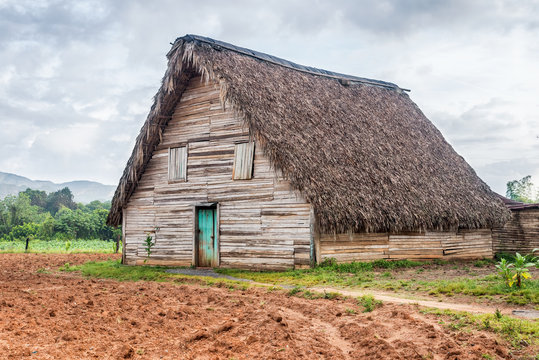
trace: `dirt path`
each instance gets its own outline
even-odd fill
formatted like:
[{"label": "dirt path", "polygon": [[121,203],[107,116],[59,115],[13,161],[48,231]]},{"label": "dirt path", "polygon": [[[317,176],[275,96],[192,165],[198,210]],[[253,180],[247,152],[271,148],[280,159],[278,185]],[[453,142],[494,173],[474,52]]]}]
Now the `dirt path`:
[{"label": "dirt path", "polygon": [[[502,303],[494,306],[490,305],[474,303],[463,303],[443,301],[438,299],[433,300],[427,296],[421,296],[415,295],[411,299],[410,294],[402,293],[388,292],[373,290],[364,290],[324,287],[311,287],[304,290],[320,293],[334,292],[339,293],[345,296],[356,297],[371,295],[376,299],[384,302],[396,304],[408,304],[445,310],[464,311],[479,314],[492,314],[499,310],[502,314],[517,317],[534,319],[539,317],[539,312],[531,310],[521,309],[517,307]],[[251,280],[234,277],[217,273],[211,269],[172,269],[167,272],[196,276],[203,276],[248,282],[258,285],[268,287],[279,286],[285,289],[289,289],[295,287],[292,285],[277,285],[265,283],[254,282]],[[515,311],[518,315],[514,315],[512,311]]]},{"label": "dirt path", "polygon": [[494,334],[482,331],[459,332],[440,326],[435,315],[422,314],[410,305],[386,304],[370,313],[363,313],[355,300],[308,300],[261,288],[250,288],[246,291],[177,283],[133,282],[87,279],[72,273],[66,276],[53,270],[67,262],[74,264],[107,258],[111,255],[64,255],[0,254],[0,358],[4,359],[179,359],[426,359],[481,359],[487,355],[493,359],[519,358],[522,354],[509,352],[507,344]]},{"label": "dirt path", "polygon": [[427,299],[418,297],[413,298],[403,297],[408,294],[401,294],[377,291],[369,290],[354,290],[326,287],[315,287],[307,289],[319,293],[330,292],[337,292],[345,296],[357,297],[361,296],[370,295],[376,299],[387,303],[400,304],[406,304],[417,305],[425,307],[436,308],[444,310],[447,309],[457,311],[464,311],[479,314],[493,314],[498,308],[502,314],[513,316],[512,311],[515,310],[519,310],[516,307],[505,304],[500,304],[497,306],[493,306],[471,303],[458,303]]}]

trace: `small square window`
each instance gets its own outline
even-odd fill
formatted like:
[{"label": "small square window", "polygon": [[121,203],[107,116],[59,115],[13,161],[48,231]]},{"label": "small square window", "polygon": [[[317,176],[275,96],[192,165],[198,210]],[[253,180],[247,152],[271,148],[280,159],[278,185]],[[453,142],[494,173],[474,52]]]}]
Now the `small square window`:
[{"label": "small square window", "polygon": [[175,148],[169,148],[168,173],[168,179],[174,181],[186,181],[187,177],[187,147],[179,147]]},{"label": "small square window", "polygon": [[254,142],[248,142],[246,143],[240,143],[235,145],[235,152],[234,159],[233,172],[232,176],[233,180],[250,179],[252,178],[253,172],[254,146]]}]

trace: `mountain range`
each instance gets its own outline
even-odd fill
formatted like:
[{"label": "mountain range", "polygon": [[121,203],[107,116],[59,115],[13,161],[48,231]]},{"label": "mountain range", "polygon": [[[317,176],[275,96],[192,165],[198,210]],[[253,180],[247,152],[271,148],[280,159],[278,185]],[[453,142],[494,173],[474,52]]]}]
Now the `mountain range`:
[{"label": "mountain range", "polygon": [[70,189],[74,196],[74,202],[88,203],[94,200],[107,201],[112,199],[116,186],[102,184],[98,182],[83,180],[72,181],[57,184],[50,181],[38,180],[32,180],[25,177],[10,173],[0,172],[0,200],[9,195],[17,195],[19,191],[23,191],[28,188],[46,191],[47,193],[56,191],[66,187]]}]

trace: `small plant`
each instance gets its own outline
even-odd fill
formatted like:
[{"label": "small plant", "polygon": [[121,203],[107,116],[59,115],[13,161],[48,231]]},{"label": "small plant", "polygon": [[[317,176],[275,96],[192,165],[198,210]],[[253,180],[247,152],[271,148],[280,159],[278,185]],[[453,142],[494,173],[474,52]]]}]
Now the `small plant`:
[{"label": "small plant", "polygon": [[348,307],[345,311],[347,314],[352,315],[356,313],[357,312],[353,309],[349,308]]},{"label": "small plant", "polygon": [[534,266],[539,267],[539,258],[534,256],[534,252],[539,251],[539,249],[534,249],[531,253],[523,256],[517,252],[511,261],[506,257],[502,257],[496,266],[498,272],[502,277],[508,286],[511,287],[516,282],[516,287],[521,288],[523,280],[531,278],[531,275],[527,269]]},{"label": "small plant", "polygon": [[529,267],[536,266],[535,262],[529,262],[529,255],[522,256],[521,254],[517,253],[515,254],[514,267],[515,274],[514,276],[516,279],[516,284],[520,289],[521,285],[523,279],[527,279],[532,278],[528,270]]},{"label": "small plant", "polygon": [[67,240],[65,243],[65,251],[68,252],[71,247],[72,244],[70,240]]},{"label": "small plant", "polygon": [[501,320],[503,316],[501,312],[498,308],[496,308],[495,313],[495,315],[496,319]]},{"label": "small plant", "polygon": [[382,305],[382,302],[378,300],[374,300],[376,299],[371,295],[365,295],[363,296],[358,298],[358,302],[364,307],[364,311],[362,312],[371,312],[376,308]]},{"label": "small plant", "polygon": [[155,245],[155,241],[153,241],[153,239],[150,233],[147,233],[147,236],[145,240],[145,250],[147,254],[147,259],[144,260],[144,263],[148,262],[147,261],[150,257],[152,251],[151,250],[154,245]]},{"label": "small plant", "polygon": [[114,242],[113,242],[112,246],[113,250],[113,253],[117,253],[118,251],[118,243]]},{"label": "small plant", "polygon": [[513,269],[514,265],[514,264],[509,262],[506,258],[502,258],[499,262],[499,263],[495,265],[498,270],[498,272],[502,277],[505,282],[508,286],[508,287],[512,287],[513,283],[514,283],[512,267]]}]

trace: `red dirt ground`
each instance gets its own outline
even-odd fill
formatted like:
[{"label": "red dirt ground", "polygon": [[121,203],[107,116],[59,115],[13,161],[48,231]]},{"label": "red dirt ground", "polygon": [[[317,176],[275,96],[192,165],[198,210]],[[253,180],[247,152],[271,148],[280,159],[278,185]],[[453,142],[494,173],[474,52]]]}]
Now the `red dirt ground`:
[{"label": "red dirt ground", "polygon": [[422,314],[410,305],[384,305],[370,313],[348,314],[347,309],[361,310],[353,300],[308,300],[258,288],[242,291],[182,284],[146,282],[118,282],[110,280],[87,279],[72,273],[42,272],[43,268],[55,269],[67,262],[74,264],[108,258],[112,255],[0,254],[0,359],[28,358],[43,359],[339,359],[481,359],[487,353],[494,359],[512,358],[505,343],[489,332],[464,333],[443,328],[435,316]]}]

